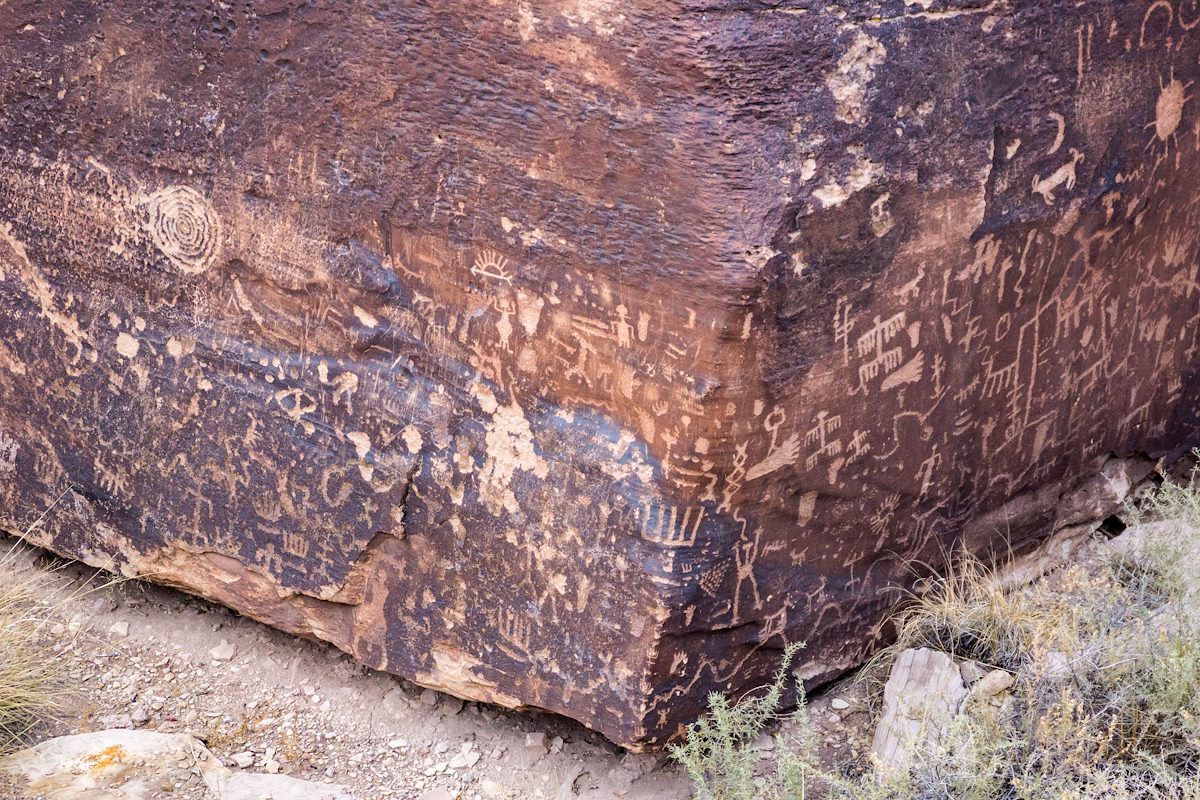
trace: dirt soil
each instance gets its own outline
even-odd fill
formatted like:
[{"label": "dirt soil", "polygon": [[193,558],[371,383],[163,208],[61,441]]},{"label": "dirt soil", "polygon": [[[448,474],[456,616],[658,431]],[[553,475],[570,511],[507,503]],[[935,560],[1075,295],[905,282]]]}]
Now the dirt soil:
[{"label": "dirt soil", "polygon": [[[691,797],[688,780],[665,755],[629,753],[568,719],[536,711],[514,711],[453,698],[359,665],[337,649],[278,632],[224,608],[175,591],[132,580],[111,585],[111,577],[78,564],[65,564],[43,551],[22,546],[8,570],[44,572],[60,602],[59,654],[74,690],[66,695],[64,710],[30,737],[35,742],[52,736],[116,728],[193,733],[230,767],[340,784],[361,800],[453,800],[615,798],[670,800]],[[830,761],[857,760],[870,748],[864,732],[870,720],[858,689],[847,687],[811,699],[810,713],[822,732],[824,749]],[[772,751],[787,733],[784,729],[759,738],[764,770],[770,766]]]}]

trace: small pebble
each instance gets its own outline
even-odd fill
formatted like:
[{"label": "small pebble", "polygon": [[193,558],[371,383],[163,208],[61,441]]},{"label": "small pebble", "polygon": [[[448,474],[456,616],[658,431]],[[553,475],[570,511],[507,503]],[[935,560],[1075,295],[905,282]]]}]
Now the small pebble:
[{"label": "small pebble", "polygon": [[222,639],[220,644],[210,649],[209,653],[212,659],[219,662],[231,661],[235,657],[237,650],[236,645],[226,640]]},{"label": "small pebble", "polygon": [[545,732],[527,733],[524,743],[524,749],[528,752],[538,755],[545,755],[549,750],[550,742]]}]

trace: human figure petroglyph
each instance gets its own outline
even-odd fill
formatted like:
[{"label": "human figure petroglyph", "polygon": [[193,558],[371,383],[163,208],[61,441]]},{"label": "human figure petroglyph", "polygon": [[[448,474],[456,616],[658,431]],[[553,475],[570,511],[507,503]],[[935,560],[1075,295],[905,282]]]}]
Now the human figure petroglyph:
[{"label": "human figure petroglyph", "polygon": [[632,337],[634,332],[634,328],[628,321],[629,312],[624,304],[620,304],[615,308],[616,319],[612,323],[616,336],[618,346],[624,348],[629,348],[632,343]]},{"label": "human figure petroglyph", "polygon": [[[734,545],[735,563],[735,579],[732,597],[732,618],[735,623],[741,621],[742,596],[744,592],[743,585],[749,584],[754,609],[761,609],[762,602],[755,570],[756,562],[760,554],[761,529],[755,529],[751,536],[739,539]],[[735,514],[735,519],[741,518]]]},{"label": "human figure petroglyph", "polygon": [[867,431],[856,429],[853,433],[847,446],[849,455],[851,459],[856,459],[871,452],[872,446],[869,440],[869,435]]}]

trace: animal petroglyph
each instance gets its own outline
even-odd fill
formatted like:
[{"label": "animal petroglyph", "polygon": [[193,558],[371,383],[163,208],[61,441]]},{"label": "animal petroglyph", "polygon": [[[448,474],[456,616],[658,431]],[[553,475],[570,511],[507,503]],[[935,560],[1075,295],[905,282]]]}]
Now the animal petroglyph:
[{"label": "animal petroglyph", "polygon": [[1177,134],[1183,118],[1184,105],[1191,99],[1186,93],[1193,85],[1195,81],[1182,82],[1172,71],[1169,80],[1161,82],[1159,95],[1155,105],[1155,119],[1145,127],[1154,131],[1147,148],[1160,146],[1164,158],[1167,154],[1169,145],[1177,140]]},{"label": "animal petroglyph", "polygon": [[1071,159],[1049,176],[1045,178],[1035,175],[1032,180],[1032,192],[1042,195],[1044,202],[1048,205],[1052,205],[1056,201],[1055,193],[1059,188],[1064,186],[1069,191],[1075,187],[1077,179],[1076,171],[1078,164],[1085,160],[1084,153],[1074,148],[1070,148]]}]

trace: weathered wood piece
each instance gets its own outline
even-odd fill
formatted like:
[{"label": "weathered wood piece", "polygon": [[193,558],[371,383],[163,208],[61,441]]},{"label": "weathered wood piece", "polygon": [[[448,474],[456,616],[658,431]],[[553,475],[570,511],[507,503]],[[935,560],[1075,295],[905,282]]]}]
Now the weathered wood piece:
[{"label": "weathered wood piece", "polygon": [[884,636],[881,620],[920,561],[935,564],[952,545],[1025,549],[1055,526],[1060,497],[1115,455],[1167,456],[1197,442],[1200,191],[1200,8],[1194,0],[883,0],[660,0],[103,2],[9,0],[0,6],[0,523],[62,553],[207,595],[275,626],[332,642],[368,664],[468,698],[561,711],[632,747],[661,742],[702,711],[706,692],[762,684],[787,641],[807,639],[799,675],[814,682],[855,664]]}]

